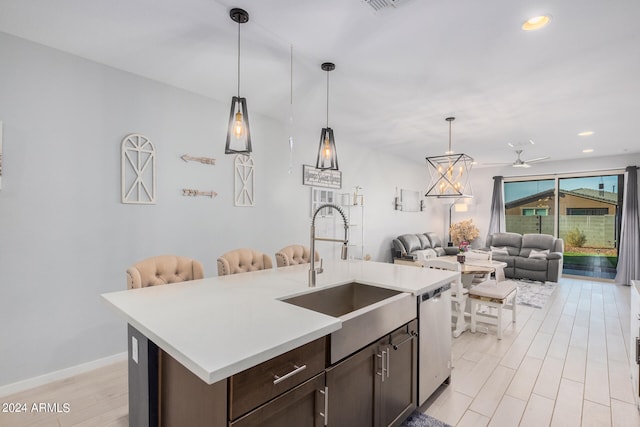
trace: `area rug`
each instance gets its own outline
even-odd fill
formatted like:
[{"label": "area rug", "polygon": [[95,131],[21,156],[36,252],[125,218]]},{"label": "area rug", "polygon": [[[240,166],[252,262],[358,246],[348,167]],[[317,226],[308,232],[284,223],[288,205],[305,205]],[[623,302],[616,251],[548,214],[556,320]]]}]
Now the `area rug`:
[{"label": "area rug", "polygon": [[401,425],[401,427],[451,427],[450,425],[443,422],[421,412],[416,409]]},{"label": "area rug", "polygon": [[541,283],[543,282],[534,282],[521,280],[517,281],[518,285],[518,292],[516,302],[519,305],[523,305],[538,308],[543,308],[546,302],[556,288],[556,284],[549,282]]}]

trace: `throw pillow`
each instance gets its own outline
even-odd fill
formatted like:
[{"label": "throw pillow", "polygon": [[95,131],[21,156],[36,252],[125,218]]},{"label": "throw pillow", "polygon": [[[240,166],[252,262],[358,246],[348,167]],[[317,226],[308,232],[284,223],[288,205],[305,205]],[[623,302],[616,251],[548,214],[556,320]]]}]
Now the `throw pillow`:
[{"label": "throw pillow", "polygon": [[496,247],[492,246],[490,247],[492,255],[507,255],[508,257],[509,253],[507,247]]},{"label": "throw pillow", "polygon": [[548,250],[543,250],[537,251],[539,250],[532,249],[529,255],[529,258],[535,258],[542,259],[546,259],[550,251],[547,249]]}]

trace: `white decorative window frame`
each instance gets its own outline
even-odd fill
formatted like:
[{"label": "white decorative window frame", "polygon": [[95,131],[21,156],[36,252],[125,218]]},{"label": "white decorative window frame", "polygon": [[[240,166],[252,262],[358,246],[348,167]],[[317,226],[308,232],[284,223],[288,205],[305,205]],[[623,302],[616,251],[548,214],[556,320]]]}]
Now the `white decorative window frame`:
[{"label": "white decorative window frame", "polygon": [[251,207],[255,206],[255,201],[254,197],[255,193],[255,162],[251,156],[237,155],[234,161],[234,205],[240,207]]},{"label": "white decorative window frame", "polygon": [[139,134],[130,134],[123,139],[121,147],[121,189],[122,203],[127,204],[156,204],[156,150],[153,144],[146,136]]},{"label": "white decorative window frame", "polygon": [[[320,205],[328,203],[337,204],[337,195],[335,190],[326,188],[318,187],[310,187],[311,200],[310,211],[310,217]],[[335,212],[333,209],[325,208],[317,214],[321,217],[333,217]]]}]

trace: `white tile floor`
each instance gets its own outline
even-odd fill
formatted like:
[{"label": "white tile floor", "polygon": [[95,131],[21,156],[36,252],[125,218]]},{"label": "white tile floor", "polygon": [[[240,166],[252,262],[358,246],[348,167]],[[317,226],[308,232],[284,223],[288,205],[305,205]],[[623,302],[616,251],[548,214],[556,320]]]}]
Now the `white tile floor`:
[{"label": "white tile floor", "polygon": [[635,405],[629,372],[629,287],[600,282],[564,277],[543,309],[519,306],[516,326],[511,323],[510,314],[503,319],[504,336],[501,341],[497,340],[494,329],[487,334],[466,332],[453,341],[453,369],[451,385],[440,388],[421,408],[424,412],[453,426],[490,426],[503,427],[526,426],[555,426],[640,427],[640,415]]}]

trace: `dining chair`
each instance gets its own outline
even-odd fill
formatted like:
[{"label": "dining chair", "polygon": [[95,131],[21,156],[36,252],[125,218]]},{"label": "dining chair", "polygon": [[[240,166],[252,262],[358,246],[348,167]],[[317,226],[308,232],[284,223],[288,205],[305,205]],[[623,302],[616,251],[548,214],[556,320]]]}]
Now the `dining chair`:
[{"label": "dining chair", "polygon": [[[491,261],[492,256],[490,251],[470,250],[465,253],[465,262],[469,264],[473,264],[474,260]],[[480,283],[490,279],[492,273],[476,273],[473,278],[472,285]]]},{"label": "dining chair", "polygon": [[218,275],[221,276],[261,270],[273,268],[272,261],[270,256],[261,252],[247,248],[235,249],[224,254],[217,259]]},{"label": "dining chair", "polygon": [[[284,247],[275,253],[276,263],[277,267],[284,267],[294,265],[310,263],[311,257],[309,247],[296,244],[295,244]],[[315,261],[319,261],[320,259],[319,253],[315,250]]]},{"label": "dining chair", "polygon": [[127,282],[127,289],[133,289],[199,279],[204,278],[204,272],[202,264],[198,261],[190,258],[173,255],[162,255],[145,259],[136,263],[126,270]]},{"label": "dining chair", "polygon": [[[451,285],[452,294],[451,299],[454,308],[451,313],[457,317],[453,334],[454,339],[458,337],[468,328],[465,319],[465,311],[469,290],[464,287],[461,280],[461,275],[459,275],[455,281]],[[453,261],[435,258],[436,259],[425,259],[423,262],[424,267],[427,268],[461,272],[461,265],[457,261]]]},{"label": "dining chair", "polygon": [[[496,267],[495,276],[496,280],[488,280],[472,287],[469,291],[469,298],[471,302],[471,332],[476,332],[478,319],[480,315],[483,322],[496,325],[498,339],[502,339],[503,333],[502,321],[503,309],[510,309],[512,312],[512,323],[516,324],[516,313],[517,283],[511,280],[505,280],[504,271],[502,267]],[[497,315],[477,312],[483,307],[488,307],[497,309]]]}]

